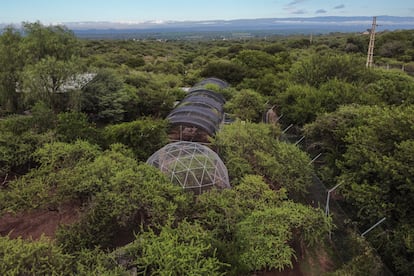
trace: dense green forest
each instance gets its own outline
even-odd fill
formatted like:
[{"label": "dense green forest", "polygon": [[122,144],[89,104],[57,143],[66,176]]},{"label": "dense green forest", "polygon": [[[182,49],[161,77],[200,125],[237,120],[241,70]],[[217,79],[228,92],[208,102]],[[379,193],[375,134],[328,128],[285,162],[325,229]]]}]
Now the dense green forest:
[{"label": "dense green forest", "polygon": [[[0,38],[0,275],[130,275],[248,275],[272,272],[299,271],[300,275],[379,275],[390,271],[398,275],[414,275],[414,30],[377,33],[373,69],[365,66],[369,36],[355,33],[338,33],[309,37],[302,36],[270,37],[261,39],[195,41],[175,40],[79,40],[64,26],[46,26],[38,23],[23,23],[23,29],[5,28]],[[216,77],[229,82],[230,88],[211,87],[226,98],[225,109],[234,122],[222,126],[208,145],[217,152],[227,166],[232,189],[214,189],[197,196],[171,183],[162,172],[145,163],[148,157],[168,142],[169,125],[166,116],[187,93],[181,87],[190,87],[206,77]],[[332,211],[329,216],[324,215],[325,202],[316,202],[316,197],[326,198],[326,190],[315,194],[315,178],[329,189],[339,184],[333,199],[345,217]],[[17,218],[33,223],[41,216],[45,217],[36,233],[18,227]],[[273,107],[279,119],[275,125],[262,122],[268,109]],[[362,238],[362,232],[384,217],[385,221]],[[341,243],[329,236],[344,232]],[[315,162],[310,162],[318,153],[323,153]],[[42,224],[53,228],[42,232]],[[91,76],[86,82],[81,76]],[[300,143],[293,143],[304,135]],[[50,225],[57,216],[56,225]]]}]

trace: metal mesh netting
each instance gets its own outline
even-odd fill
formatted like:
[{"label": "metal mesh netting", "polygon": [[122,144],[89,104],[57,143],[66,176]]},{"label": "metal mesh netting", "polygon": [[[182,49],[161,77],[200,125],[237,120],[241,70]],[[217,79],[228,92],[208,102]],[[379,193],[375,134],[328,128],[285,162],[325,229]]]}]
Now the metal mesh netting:
[{"label": "metal mesh netting", "polygon": [[169,121],[170,127],[169,136],[171,140],[180,140],[204,142],[208,142],[208,137],[212,137],[219,129],[220,125],[223,121],[224,115],[223,105],[225,104],[225,99],[223,95],[217,92],[205,88],[206,85],[211,84],[215,84],[222,88],[229,86],[226,82],[215,78],[208,78],[197,84],[191,89],[187,95],[169,114],[166,119]]},{"label": "metal mesh netting", "polygon": [[168,144],[153,154],[147,161],[148,164],[158,168],[169,177],[172,182],[192,191],[198,195],[205,191],[214,187],[219,188],[230,188],[227,169],[218,155],[208,147],[197,143],[181,141],[174,143]]},{"label": "metal mesh netting", "polygon": [[175,126],[179,125],[188,126],[193,126],[202,129],[211,136],[215,134],[223,117],[223,108],[224,98],[223,100],[214,92],[206,90],[197,90],[196,94],[191,92],[186,98],[184,98],[181,102],[167,117],[171,125]]},{"label": "metal mesh netting", "polygon": [[210,78],[205,79],[194,85],[194,87],[203,87],[207,85],[208,84],[213,84],[219,86],[221,88],[225,88],[229,86],[230,85],[226,82],[222,80],[217,78],[212,77]]}]

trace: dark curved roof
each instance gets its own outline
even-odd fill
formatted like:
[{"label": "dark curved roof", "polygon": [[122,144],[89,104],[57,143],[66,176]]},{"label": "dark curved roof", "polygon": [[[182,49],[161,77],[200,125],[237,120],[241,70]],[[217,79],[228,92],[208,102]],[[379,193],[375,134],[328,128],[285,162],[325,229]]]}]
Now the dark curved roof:
[{"label": "dark curved roof", "polygon": [[189,104],[193,104],[199,103],[205,105],[203,106],[208,106],[215,109],[220,113],[224,112],[223,111],[223,107],[221,103],[213,99],[208,97],[200,96],[194,95],[196,96],[187,97],[180,102],[179,106]]},{"label": "dark curved roof", "polygon": [[168,118],[171,124],[174,125],[183,125],[187,126],[194,127],[194,126],[200,128],[205,131],[211,136],[217,131],[217,126],[215,125],[211,122],[210,121],[200,117],[194,117],[196,116],[191,117],[186,115],[175,115],[173,116]]},{"label": "dark curved roof", "polygon": [[196,87],[190,90],[190,92],[180,103],[167,117],[167,118],[172,126],[180,125],[194,127],[196,127],[204,131],[211,136],[215,134],[219,127],[224,115],[223,107],[225,100],[222,95],[213,91],[203,88],[203,85],[213,83],[222,88],[227,87],[228,83],[215,78],[210,78],[198,83],[199,87]]},{"label": "dark curved roof", "polygon": [[221,88],[225,88],[229,86],[230,85],[226,82],[222,80],[217,78],[211,77],[212,78],[207,78],[201,81],[195,85],[193,86],[196,87],[202,87],[209,84],[213,84],[219,86]]},{"label": "dark curved roof", "polygon": [[180,106],[172,111],[168,116],[167,118],[168,118],[174,115],[181,114],[185,114],[188,116],[197,116],[205,118],[218,125],[221,122],[222,118],[221,114],[216,113],[209,108],[201,106],[183,105],[185,106]]},{"label": "dark curved roof", "polygon": [[220,94],[213,91],[202,88],[195,88],[194,90],[190,90],[190,92],[188,96],[186,97],[190,97],[194,95],[204,96],[212,98],[222,103],[223,104],[225,103],[225,99],[224,99],[223,95]]}]

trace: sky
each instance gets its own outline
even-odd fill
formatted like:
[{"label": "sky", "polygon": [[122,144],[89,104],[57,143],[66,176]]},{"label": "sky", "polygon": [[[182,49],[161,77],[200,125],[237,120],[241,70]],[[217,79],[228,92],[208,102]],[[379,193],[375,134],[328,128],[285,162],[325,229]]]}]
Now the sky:
[{"label": "sky", "polygon": [[24,21],[33,22],[37,20],[44,24],[71,22],[96,21],[129,22],[133,23],[145,21],[196,21],[200,20],[272,18],[331,16],[376,16],[380,15],[403,16],[414,16],[414,1],[408,0],[285,0],[206,0],[202,1],[196,0],[0,0],[0,23],[20,23]]}]

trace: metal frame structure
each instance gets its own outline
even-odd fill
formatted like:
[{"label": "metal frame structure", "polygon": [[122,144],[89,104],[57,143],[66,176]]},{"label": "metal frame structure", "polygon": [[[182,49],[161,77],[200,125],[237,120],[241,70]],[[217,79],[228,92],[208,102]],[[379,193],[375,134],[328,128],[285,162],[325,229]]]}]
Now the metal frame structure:
[{"label": "metal frame structure", "polygon": [[203,87],[209,84],[213,84],[219,86],[219,88],[226,88],[230,85],[228,83],[222,80],[217,78],[211,77],[212,78],[207,78],[201,81],[194,85],[195,88],[199,87]]},{"label": "metal frame structure", "polygon": [[375,41],[375,30],[377,25],[376,22],[376,18],[374,15],[372,26],[370,30],[370,39],[368,49],[366,67],[368,68],[372,67],[373,63],[373,57]]},{"label": "metal frame structure", "polygon": [[218,155],[212,150],[206,146],[193,142],[182,141],[168,144],[153,154],[147,161],[147,163],[159,169],[170,178],[171,182],[181,186],[184,189],[192,191],[196,194],[199,194],[214,187],[219,189],[226,188],[231,188],[226,167]]},{"label": "metal frame structure", "polygon": [[[189,94],[187,95],[167,117],[172,127],[179,127],[179,133],[180,141],[183,137],[182,133],[183,127],[187,128],[187,127],[199,129],[204,132],[209,136],[213,136],[218,130],[224,118],[224,113],[223,106],[225,102],[225,98],[220,94],[204,88],[203,85],[210,83],[214,83],[222,87],[228,87],[227,83],[221,80],[214,78],[210,78],[204,80],[197,85],[199,85],[190,90]],[[192,140],[196,134],[183,138],[186,140]]]}]

